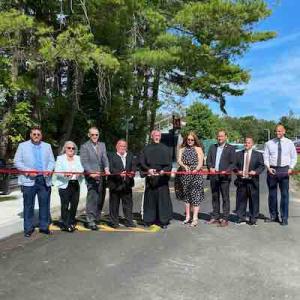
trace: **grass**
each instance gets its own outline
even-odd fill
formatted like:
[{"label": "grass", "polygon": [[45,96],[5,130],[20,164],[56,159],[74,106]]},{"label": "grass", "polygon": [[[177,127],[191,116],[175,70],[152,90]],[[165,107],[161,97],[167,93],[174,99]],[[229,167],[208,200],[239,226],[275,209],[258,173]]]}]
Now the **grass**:
[{"label": "grass", "polygon": [[8,195],[1,195],[1,192],[0,195],[0,202],[6,201],[15,200],[19,197],[16,196]]}]

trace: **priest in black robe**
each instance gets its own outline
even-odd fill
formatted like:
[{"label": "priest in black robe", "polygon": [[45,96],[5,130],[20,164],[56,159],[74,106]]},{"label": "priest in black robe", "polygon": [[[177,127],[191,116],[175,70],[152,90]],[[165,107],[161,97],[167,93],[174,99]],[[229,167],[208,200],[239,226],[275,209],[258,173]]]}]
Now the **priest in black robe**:
[{"label": "priest in black robe", "polygon": [[150,225],[158,223],[162,228],[166,228],[172,218],[173,213],[171,200],[170,197],[169,184],[170,174],[164,174],[164,172],[170,172],[172,169],[172,160],[170,150],[164,144],[160,143],[161,137],[161,131],[155,130],[151,132],[152,144],[147,145],[143,150],[140,157],[140,164],[142,175],[146,176],[146,183],[143,208],[144,210],[143,219],[146,225]]}]

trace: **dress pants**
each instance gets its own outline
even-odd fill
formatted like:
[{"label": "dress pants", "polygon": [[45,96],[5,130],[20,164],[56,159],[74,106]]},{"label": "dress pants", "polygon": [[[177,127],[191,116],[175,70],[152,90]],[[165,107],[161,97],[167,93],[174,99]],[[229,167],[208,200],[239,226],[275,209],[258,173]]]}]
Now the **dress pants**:
[{"label": "dress pants", "polygon": [[132,212],[133,208],[132,194],[132,190],[130,189],[131,190],[118,191],[110,190],[109,207],[110,217],[111,221],[114,225],[118,225],[119,223],[119,210],[120,200],[122,200],[122,205],[124,217],[128,223],[132,223],[133,221],[133,216]]},{"label": "dress pants", "polygon": [[93,178],[88,177],[86,178],[87,184],[87,188],[88,192],[87,193],[86,210],[86,214],[87,222],[90,224],[94,224],[96,220],[97,222],[100,221],[102,208],[103,208],[105,197],[105,192],[106,182],[104,177],[102,177],[98,180],[93,179]]},{"label": "dress pants", "polygon": [[47,186],[45,180],[44,176],[39,175],[35,177],[35,184],[32,186],[22,186],[23,199],[24,225],[24,232],[26,233],[32,231],[34,228],[33,220],[34,218],[34,213],[35,199],[36,195],[38,196],[39,210],[39,228],[42,230],[47,230],[49,226],[50,222],[50,197],[51,187]]},{"label": "dress pants", "polygon": [[80,189],[79,182],[76,180],[70,180],[67,187],[65,189],[59,188],[59,193],[61,201],[61,219],[65,227],[70,227],[68,226],[73,225],[77,222],[75,220],[79,199],[80,193]]},{"label": "dress pants", "polygon": [[251,222],[255,222],[259,215],[259,187],[255,185],[255,184],[252,179],[238,179],[237,186],[237,215],[240,221],[244,221],[246,220],[246,216],[247,204],[249,198],[249,215]]},{"label": "dress pants", "polygon": [[223,205],[223,219],[227,221],[228,221],[229,216],[230,212],[230,202],[229,191],[230,181],[228,177],[216,175],[212,175],[211,177],[210,175],[210,183],[212,195],[212,200],[213,212],[212,217],[217,220],[220,219],[220,194],[222,195]]},{"label": "dress pants", "polygon": [[273,175],[268,172],[267,179],[267,184],[269,189],[269,193],[268,202],[269,206],[270,218],[274,220],[274,219],[278,218],[278,208],[277,193],[278,185],[280,190],[281,195],[280,206],[280,212],[282,221],[288,221],[289,197],[289,176],[287,173],[289,168],[288,166],[284,167],[274,167],[270,166],[276,170],[277,174]]}]

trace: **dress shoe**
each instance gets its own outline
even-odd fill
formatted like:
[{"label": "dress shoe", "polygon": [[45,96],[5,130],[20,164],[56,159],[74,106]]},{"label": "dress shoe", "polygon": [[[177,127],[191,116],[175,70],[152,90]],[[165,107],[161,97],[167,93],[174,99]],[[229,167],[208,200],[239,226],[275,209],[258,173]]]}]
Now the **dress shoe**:
[{"label": "dress shoe", "polygon": [[279,223],[281,224],[279,225],[286,226],[288,225],[288,221],[286,220],[281,220],[283,221]]},{"label": "dress shoe", "polygon": [[62,230],[67,232],[71,233],[75,231],[75,226],[69,225],[70,226],[63,227]]},{"label": "dress shoe", "polygon": [[96,224],[94,224],[90,226],[90,229],[93,231],[98,231],[99,229]]},{"label": "dress shoe", "polygon": [[211,220],[206,223],[210,225],[216,224],[219,224],[221,222],[219,220],[212,218]]},{"label": "dress shoe", "polygon": [[269,223],[274,222],[280,223],[280,221],[278,217],[274,218],[267,219],[269,218],[265,219],[265,222]]},{"label": "dress shoe", "polygon": [[251,226],[255,226],[253,227],[258,226],[256,221],[249,221],[249,225]]},{"label": "dress shoe", "polygon": [[133,228],[137,227],[135,223],[133,222],[124,222],[124,224],[126,227]]},{"label": "dress shoe", "polygon": [[121,226],[119,224],[115,223],[111,223],[109,226],[115,229],[119,228]]},{"label": "dress shoe", "polygon": [[89,223],[85,225],[85,227],[93,231],[95,231],[99,230],[99,229],[95,223]]},{"label": "dress shoe", "polygon": [[227,227],[229,224],[227,220],[224,220],[220,221],[220,222],[218,226],[219,227]]},{"label": "dress shoe", "polygon": [[256,219],[250,218],[249,223],[247,223],[251,226],[257,226],[257,222]]},{"label": "dress shoe", "polygon": [[24,232],[24,237],[31,237],[32,233],[33,235],[34,229],[31,230],[26,232]]},{"label": "dress shoe", "polygon": [[43,234],[50,235],[54,234],[51,232],[53,231],[51,231],[48,229],[39,229],[39,232]]}]

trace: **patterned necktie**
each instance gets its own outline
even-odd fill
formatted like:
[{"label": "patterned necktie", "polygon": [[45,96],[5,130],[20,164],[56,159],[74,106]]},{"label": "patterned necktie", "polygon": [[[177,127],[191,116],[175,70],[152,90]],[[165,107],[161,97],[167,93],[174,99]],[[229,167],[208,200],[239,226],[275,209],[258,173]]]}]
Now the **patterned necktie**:
[{"label": "patterned necktie", "polygon": [[281,161],[282,151],[281,142],[279,138],[278,140],[278,145],[277,160],[277,167],[280,167],[281,165]]},{"label": "patterned necktie", "polygon": [[95,148],[96,152],[98,158],[100,158],[100,145],[97,143]]},{"label": "patterned necktie", "polygon": [[243,177],[248,177],[249,175],[249,169],[250,159],[250,155],[248,150],[246,150],[245,166],[244,171]]}]

